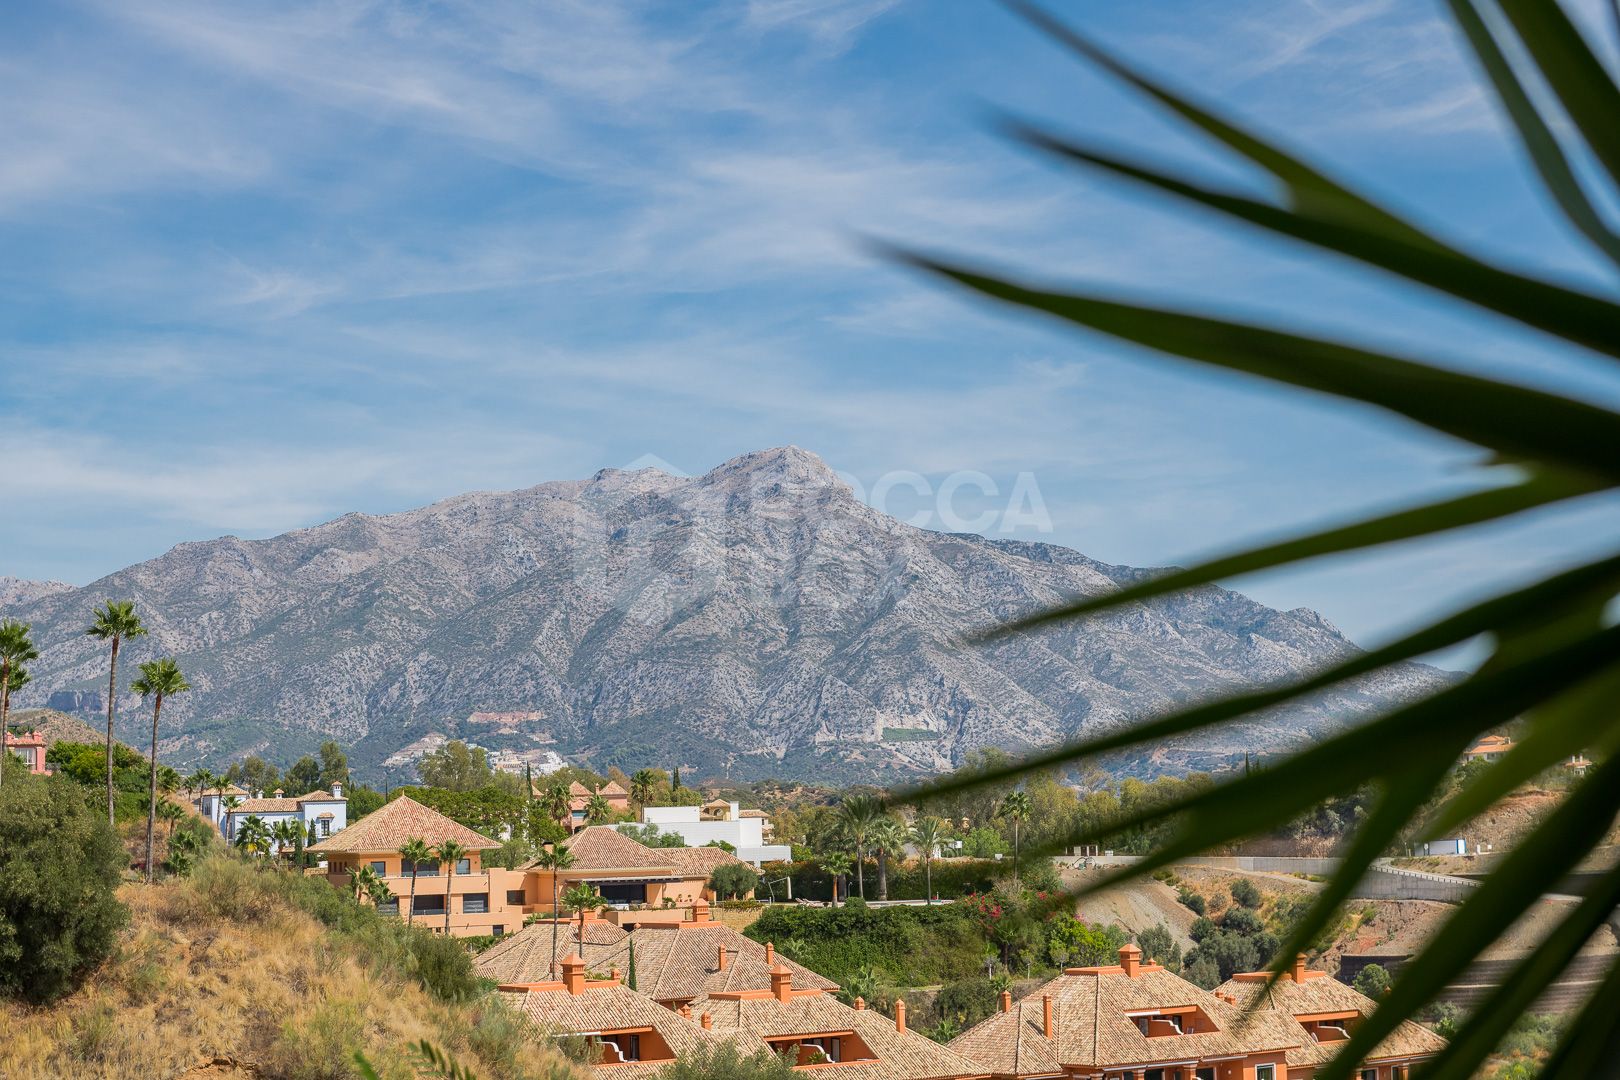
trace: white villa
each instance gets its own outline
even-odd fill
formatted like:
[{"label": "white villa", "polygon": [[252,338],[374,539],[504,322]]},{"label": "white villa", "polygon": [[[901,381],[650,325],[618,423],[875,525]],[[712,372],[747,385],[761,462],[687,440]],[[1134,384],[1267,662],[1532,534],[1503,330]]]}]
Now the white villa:
[{"label": "white villa", "polygon": [[[269,798],[261,794],[244,798],[234,793],[241,789],[230,788],[205,792],[197,801],[202,814],[214,822],[227,842],[233,841],[242,822],[251,816],[256,816],[271,830],[281,821],[297,821],[316,842],[344,829],[347,824],[347,802],[341,783],[334,783],[330,791],[316,790],[295,798],[284,797],[283,789],[276,789]],[[234,795],[236,805],[229,805]]]},{"label": "white villa", "polygon": [[736,802],[716,800],[702,806],[644,807],[641,816],[642,825],[656,825],[662,834],[679,834],[688,847],[700,848],[718,840],[731,845],[739,859],[758,867],[765,862],[791,860],[791,850],[788,845],[768,844],[766,840],[771,828],[769,818],[759,811],[743,811]]}]

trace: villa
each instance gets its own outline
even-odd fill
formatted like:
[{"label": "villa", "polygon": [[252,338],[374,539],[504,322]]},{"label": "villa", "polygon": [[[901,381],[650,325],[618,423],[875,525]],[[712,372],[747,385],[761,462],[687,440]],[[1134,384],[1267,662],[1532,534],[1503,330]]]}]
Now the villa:
[{"label": "villa", "polygon": [[[393,895],[382,910],[421,921],[426,928],[456,936],[504,935],[521,929],[530,916],[553,917],[552,896],[580,883],[590,885],[610,906],[606,918],[617,927],[686,921],[713,896],[707,885],[715,867],[736,858],[720,849],[651,849],[606,827],[585,827],[562,843],[575,859],[569,869],[554,874],[535,861],[514,870],[483,865],[483,854],[502,845],[407,797],[401,795],[354,824],[310,846],[309,852],[325,857],[327,877],[337,887],[346,887],[353,872],[367,865],[381,877]],[[466,851],[452,872],[437,861],[409,864],[399,852],[413,838],[433,848],[452,840]]]},{"label": "villa", "polygon": [[256,817],[272,830],[280,822],[291,821],[303,828],[307,837],[323,840],[343,830],[347,824],[347,802],[341,783],[334,783],[330,791],[314,790],[296,798],[285,798],[283,790],[277,788],[269,798],[234,796],[231,789],[211,791],[202,795],[198,802],[203,815],[216,823],[227,843],[234,841],[243,821],[250,817]]},{"label": "villa", "polygon": [[[629,792],[617,782],[611,780],[595,792],[578,781],[571,782],[569,786],[570,802],[569,811],[557,822],[571,831],[586,827],[590,801],[594,795],[600,795],[606,803],[610,812],[616,815],[628,813],[630,803]],[[540,795],[539,788],[534,788],[534,794]]]},{"label": "villa", "polygon": [[1488,762],[1494,762],[1510,751],[1514,745],[1513,741],[1507,736],[1493,734],[1484,737],[1463,753],[1464,761],[1482,760]]},{"label": "villa", "polygon": [[44,736],[36,732],[13,734],[8,731],[0,731],[0,746],[6,752],[18,755],[22,760],[28,772],[35,775],[50,775],[52,770],[47,767],[45,758],[47,749]]},{"label": "villa", "polygon": [[[1240,973],[1214,991],[1242,1009],[1252,1007],[1261,994],[1260,1009],[1288,1018],[1296,1027],[1297,1046],[1287,1052],[1288,1080],[1305,1080],[1333,1058],[1340,1046],[1377,1006],[1375,1002],[1323,972],[1307,970],[1302,954],[1284,976],[1267,989],[1268,973]],[[1443,1038],[1411,1021],[1403,1021],[1360,1066],[1356,1074],[1359,1080],[1406,1080],[1416,1064],[1440,1052],[1446,1045]]]}]

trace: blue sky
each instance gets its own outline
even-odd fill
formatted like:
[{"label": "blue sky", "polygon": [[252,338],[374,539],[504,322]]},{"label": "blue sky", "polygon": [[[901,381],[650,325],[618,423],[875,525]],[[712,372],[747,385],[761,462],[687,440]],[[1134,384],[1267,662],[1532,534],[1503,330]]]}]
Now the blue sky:
[{"label": "blue sky", "polygon": [[[469,490],[520,487],[656,457],[695,473],[752,448],[804,445],[868,489],[886,475],[912,470],[936,486],[961,469],[983,472],[1005,497],[1024,472],[1037,484],[1052,528],[1013,530],[1120,563],[1162,565],[1353,512],[1484,482],[1476,452],[1363,410],[1202,372],[985,308],[876,259],[858,241],[872,235],[1101,286],[1338,332],[1604,400],[1598,363],[1457,307],[1036,159],[989,133],[991,106],[1033,115],[1251,186],[1255,183],[1151,109],[1098,78],[996,5],[968,0],[784,0],[666,5],[579,2],[251,4],[110,2],[10,6],[0,21],[0,459],[5,462],[0,574],[84,582],[189,539],[271,535],[356,510],[386,513]],[[1513,263],[1613,291],[1540,199],[1436,3],[1268,2],[1057,5],[1124,53],[1250,118],[1466,244]],[[1572,558],[1616,521],[1611,507],[1594,506],[1483,536],[1241,584],[1269,604],[1316,607],[1359,639],[1372,640],[1437,606]]]}]

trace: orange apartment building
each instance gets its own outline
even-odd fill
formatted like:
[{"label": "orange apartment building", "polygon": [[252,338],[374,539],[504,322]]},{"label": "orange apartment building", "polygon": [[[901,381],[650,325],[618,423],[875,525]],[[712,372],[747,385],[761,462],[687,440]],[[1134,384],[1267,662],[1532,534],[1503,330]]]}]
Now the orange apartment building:
[{"label": "orange apartment building", "polygon": [[793,1056],[799,1069],[837,1068],[839,1076],[859,1080],[983,1080],[986,1074],[970,1061],[906,1028],[904,1002],[898,1003],[894,1021],[866,1009],[858,998],[854,1008],[842,1004],[823,987],[794,987],[792,970],[780,963],[764,970],[768,987],[716,991],[672,1009],[624,985],[624,973],[617,967],[591,978],[584,959],[572,953],[562,958],[560,979],[499,985],[504,998],[552,1038],[587,1038],[597,1045],[600,1058],[592,1068],[601,1077],[653,1076],[679,1056],[730,1041],[746,1056],[765,1048]]},{"label": "orange apartment building", "polygon": [[[1066,1078],[1093,1080],[1309,1080],[1374,1004],[1323,973],[1305,971],[1303,956],[1258,1009],[1249,1009],[1255,995],[1264,990],[1266,974],[1241,975],[1210,993],[1153,963],[1143,963],[1136,945],[1121,948],[1118,966],[1072,968],[1015,1004],[1003,993],[1001,1012],[954,1039],[949,1046],[984,1067],[995,1080]],[[1363,1080],[1405,1080],[1413,1065],[1441,1050],[1445,1041],[1409,1021],[1380,1046],[1358,1075]]]},{"label": "orange apartment building", "polygon": [[[337,887],[346,887],[353,872],[367,865],[382,877],[393,896],[382,908],[437,932],[447,931],[454,936],[502,935],[520,930],[530,915],[552,915],[553,874],[532,864],[515,870],[483,865],[483,854],[502,845],[403,795],[309,848],[311,852],[325,857],[327,878]],[[708,881],[715,867],[736,858],[720,849],[651,849],[608,828],[585,827],[563,843],[574,856],[574,865],[559,874],[558,894],[579,883],[590,884],[614,909],[607,918],[621,923],[676,922],[687,919],[694,904],[709,899]],[[453,872],[436,861],[408,866],[399,850],[413,838],[435,847],[451,839],[466,851]]]},{"label": "orange apartment building", "polygon": [[[1215,994],[1244,1009],[1253,1006],[1257,996],[1264,995],[1259,1007],[1289,1019],[1296,1025],[1299,1045],[1287,1052],[1288,1080],[1307,1080],[1336,1055],[1338,1048],[1376,1007],[1375,1002],[1323,972],[1307,970],[1304,955],[1297,957],[1291,970],[1267,989],[1268,973],[1241,973],[1216,989]],[[1412,1021],[1403,1021],[1361,1064],[1356,1074],[1359,1080],[1407,1080],[1418,1063],[1442,1051],[1446,1040]]]}]

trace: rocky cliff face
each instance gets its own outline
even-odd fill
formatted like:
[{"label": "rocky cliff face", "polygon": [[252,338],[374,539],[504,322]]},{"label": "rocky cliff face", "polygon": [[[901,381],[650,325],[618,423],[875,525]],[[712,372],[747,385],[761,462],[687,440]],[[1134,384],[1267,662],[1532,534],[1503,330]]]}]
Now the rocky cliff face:
[{"label": "rocky cliff face", "polygon": [[[82,633],[92,606],[107,598],[133,599],[153,632],[126,647],[127,664],[161,653],[177,655],[196,689],[165,709],[166,752],[180,763],[215,762],[253,749],[287,757],[331,736],[355,745],[355,761],[367,765],[432,732],[462,736],[494,747],[542,742],[606,765],[672,764],[740,776],[780,774],[834,778],[947,768],[976,746],[1030,747],[1102,729],[1216,691],[1271,681],[1342,657],[1355,647],[1314,611],[1280,612],[1216,588],[1020,638],[968,645],[962,635],[1075,595],[1103,592],[1150,572],[1100,563],[1063,547],[916,530],[861,504],[814,455],[792,447],[747,454],[697,478],[606,470],[588,480],[461,497],[382,518],[356,514],[267,540],[190,543],[85,587],[7,604],[6,612],[33,622],[43,654],[20,703],[105,684],[105,649]],[[1438,684],[1442,674],[1416,664],[1248,726],[1222,739],[1158,748],[1143,768],[1206,764],[1246,750],[1264,751]],[[538,714],[492,728],[471,714]],[[137,701],[120,699],[120,717],[133,722]]]}]

